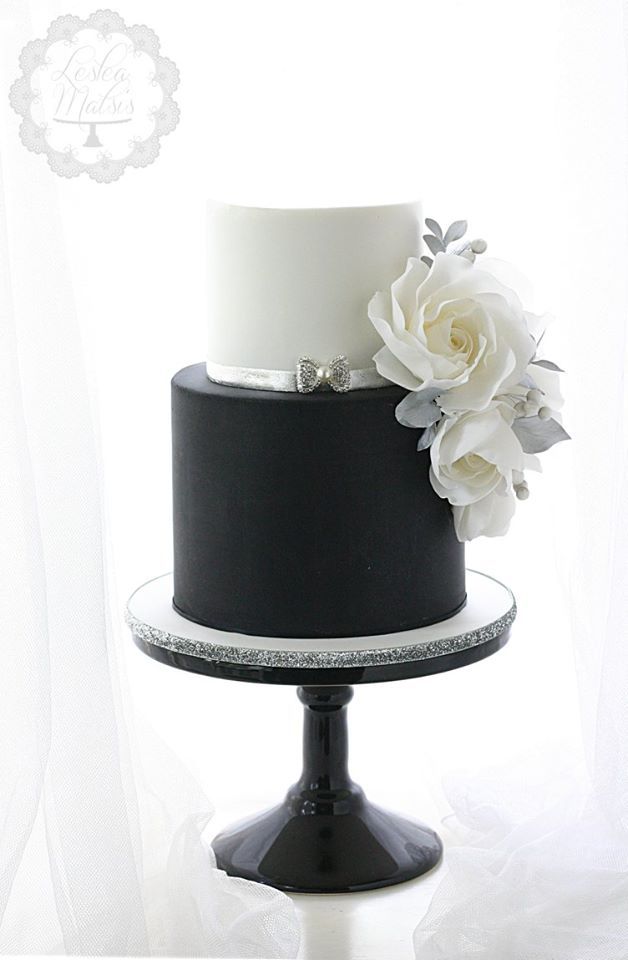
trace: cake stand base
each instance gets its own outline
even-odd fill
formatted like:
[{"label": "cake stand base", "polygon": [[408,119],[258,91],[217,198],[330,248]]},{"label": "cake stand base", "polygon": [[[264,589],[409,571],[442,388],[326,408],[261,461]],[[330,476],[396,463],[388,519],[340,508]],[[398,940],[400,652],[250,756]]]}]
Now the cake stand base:
[{"label": "cake stand base", "polygon": [[295,685],[304,708],[304,772],[280,805],[222,832],[213,842],[218,865],[230,875],[265,883],[291,892],[332,893],[360,891],[399,883],[427,872],[438,863],[442,850],[439,838],[430,828],[372,805],[348,775],[347,710],[354,684],[387,682],[431,675],[473,664],[497,652],[506,643],[517,609],[511,590],[489,576],[467,570],[467,604],[458,614],[440,623],[389,635],[320,639],[257,637],[227,633],[186,620],[172,606],[172,576],[159,577],[139,587],[128,601],[127,620],[138,648],[155,660],[197,674],[250,683]]},{"label": "cake stand base", "polygon": [[442,845],[436,833],[426,826],[384,810],[370,803],[348,774],[347,706],[353,695],[351,686],[298,687],[298,696],[304,706],[304,764],[301,778],[289,791],[282,804],[226,829],[213,842],[218,867],[231,875],[267,884],[291,892],[324,893],[354,892],[396,884],[418,876],[433,868],[441,859]]}]

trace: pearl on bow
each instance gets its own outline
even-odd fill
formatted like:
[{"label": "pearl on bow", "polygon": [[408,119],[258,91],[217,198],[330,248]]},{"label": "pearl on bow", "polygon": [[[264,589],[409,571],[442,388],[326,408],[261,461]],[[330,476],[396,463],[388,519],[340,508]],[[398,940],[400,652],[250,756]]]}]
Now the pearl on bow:
[{"label": "pearl on bow", "polygon": [[328,364],[322,364],[309,357],[299,357],[296,369],[296,381],[297,391],[301,393],[310,393],[321,387],[329,387],[336,392],[346,392],[350,389],[351,377],[347,356],[339,355],[331,360]]}]

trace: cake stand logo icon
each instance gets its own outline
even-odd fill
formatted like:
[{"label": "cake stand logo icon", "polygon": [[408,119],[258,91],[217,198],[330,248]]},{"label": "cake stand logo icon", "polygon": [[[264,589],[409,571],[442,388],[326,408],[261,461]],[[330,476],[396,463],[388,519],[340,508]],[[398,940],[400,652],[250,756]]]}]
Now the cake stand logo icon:
[{"label": "cake stand logo icon", "polygon": [[172,96],[179,83],[179,73],[175,63],[160,54],[160,41],[153,30],[143,24],[127,27],[121,16],[111,10],[99,10],[85,20],[75,16],[62,16],[52,22],[44,39],[36,39],[26,45],[20,56],[21,75],[14,83],[10,92],[11,105],[22,118],[20,137],[26,148],[35,153],[45,154],[52,171],[69,179],[84,172],[98,182],[110,182],[119,178],[127,167],[142,167],[152,163],[159,154],[161,137],[173,131],[178,123],[179,109]]}]

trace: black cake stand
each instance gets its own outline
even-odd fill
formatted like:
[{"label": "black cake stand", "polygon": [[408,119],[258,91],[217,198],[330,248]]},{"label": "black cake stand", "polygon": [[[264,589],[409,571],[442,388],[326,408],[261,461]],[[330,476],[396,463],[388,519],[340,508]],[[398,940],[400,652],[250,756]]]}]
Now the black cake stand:
[{"label": "black cake stand", "polygon": [[186,620],[172,608],[172,576],[155,578],[136,590],[128,602],[126,619],[138,647],[154,659],[181,669],[230,680],[295,685],[304,709],[304,761],[302,775],[281,804],[222,832],[213,842],[218,867],[230,875],[261,882],[291,892],[334,893],[365,890],[400,883],[425,873],[439,862],[443,847],[437,834],[427,826],[384,810],[367,800],[361,788],[351,780],[348,770],[347,706],[353,695],[352,685],[425,676],[471,664],[493,654],[505,644],[517,609],[511,590],[489,576],[467,570],[467,604],[457,615],[442,623],[400,633],[368,637],[321,640],[261,638],[221,632]]}]

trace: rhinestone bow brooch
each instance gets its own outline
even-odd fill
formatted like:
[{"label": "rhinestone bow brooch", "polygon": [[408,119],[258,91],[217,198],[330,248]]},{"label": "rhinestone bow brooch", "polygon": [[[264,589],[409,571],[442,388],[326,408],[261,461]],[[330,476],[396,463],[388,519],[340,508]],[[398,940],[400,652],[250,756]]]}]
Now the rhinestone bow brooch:
[{"label": "rhinestone bow brooch", "polygon": [[296,369],[296,379],[297,391],[301,393],[310,393],[321,387],[329,387],[334,391],[343,393],[350,390],[351,376],[347,357],[342,354],[332,359],[326,366],[308,357],[299,358]]}]

